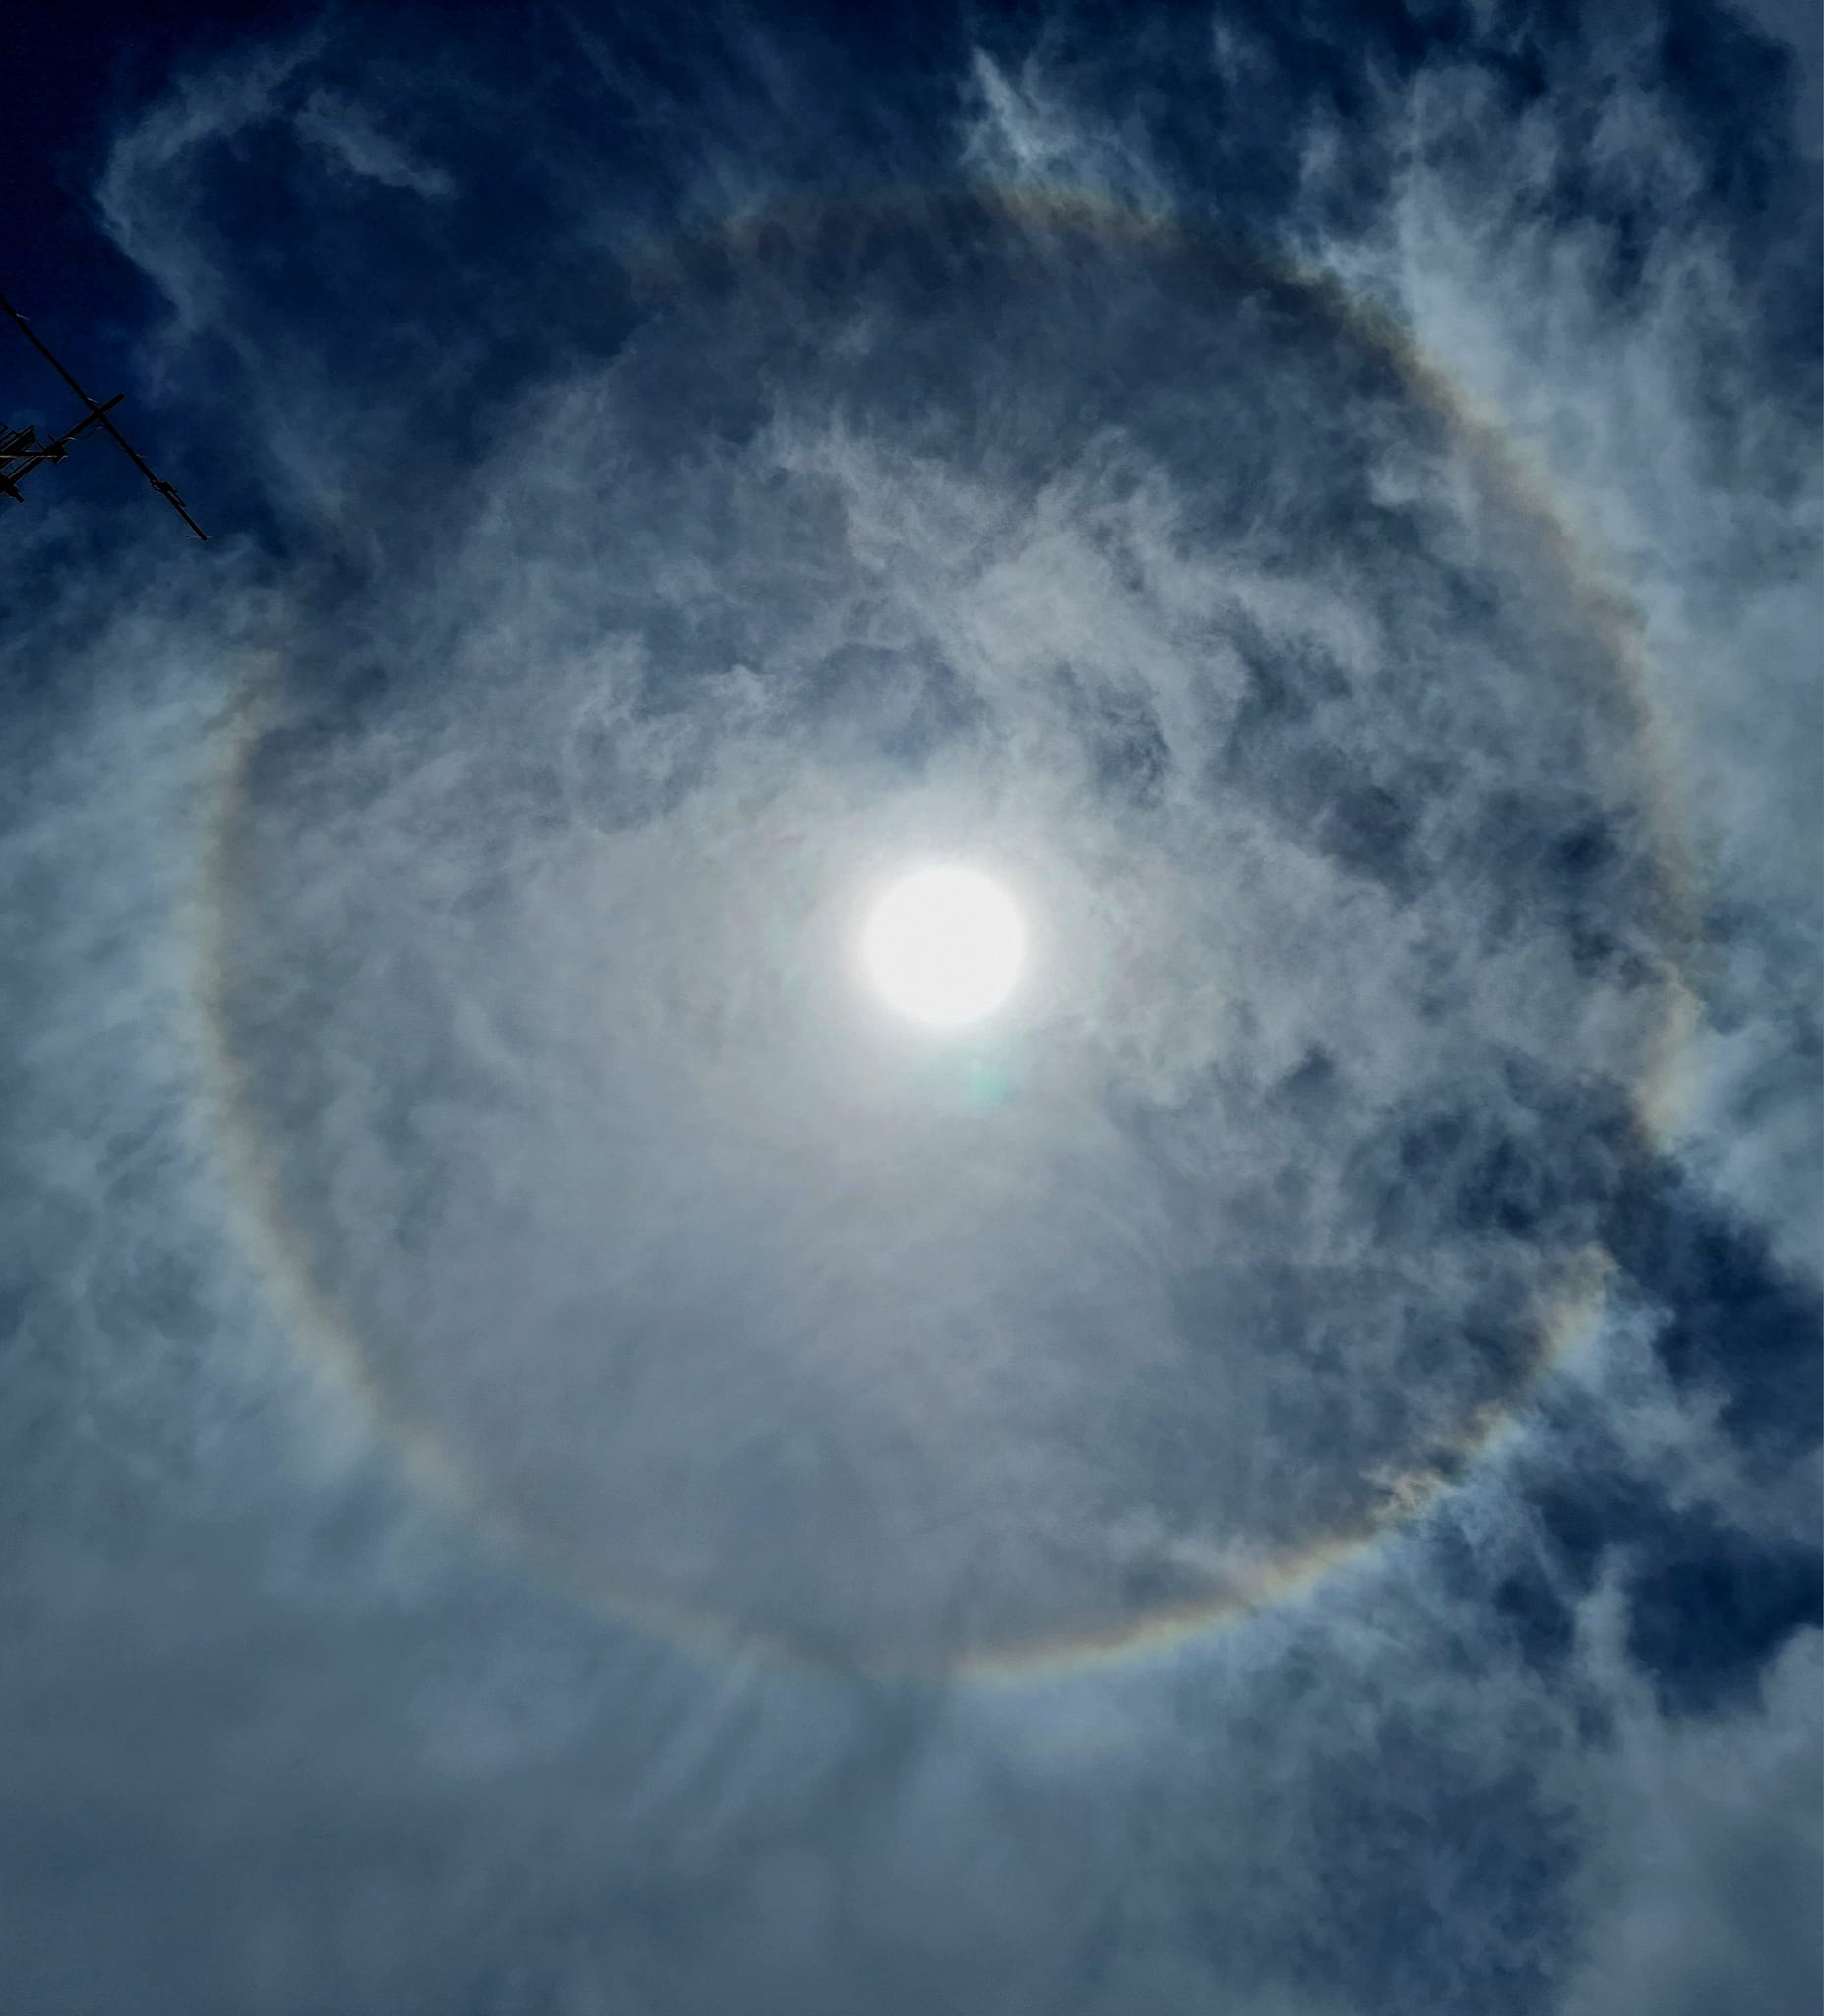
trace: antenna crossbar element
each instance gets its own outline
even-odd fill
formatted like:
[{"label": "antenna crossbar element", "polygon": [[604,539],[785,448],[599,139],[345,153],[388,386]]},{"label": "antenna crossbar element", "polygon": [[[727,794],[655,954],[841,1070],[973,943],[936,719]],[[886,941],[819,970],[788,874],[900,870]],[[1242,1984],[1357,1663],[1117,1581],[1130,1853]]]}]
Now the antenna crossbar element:
[{"label": "antenna crossbar element", "polygon": [[68,445],[92,428],[102,423],[102,415],[121,402],[125,395],[116,395],[52,441],[38,443],[32,426],[19,431],[0,423],[0,494],[16,502],[24,501],[17,485],[21,478],[42,465],[64,461]]},{"label": "antenna crossbar element", "polygon": [[94,425],[107,433],[157,492],[166,500],[197,538],[207,543],[208,536],[190,515],[174,485],[159,478],[107,416],[125,395],[117,395],[104,402],[94,401],[37,335],[30,321],[1,294],[0,311],[4,311],[88,409],[87,417],[49,443],[34,444],[35,429],[14,430],[0,427],[0,494],[21,502],[17,479],[44,463],[62,460],[68,444]]}]

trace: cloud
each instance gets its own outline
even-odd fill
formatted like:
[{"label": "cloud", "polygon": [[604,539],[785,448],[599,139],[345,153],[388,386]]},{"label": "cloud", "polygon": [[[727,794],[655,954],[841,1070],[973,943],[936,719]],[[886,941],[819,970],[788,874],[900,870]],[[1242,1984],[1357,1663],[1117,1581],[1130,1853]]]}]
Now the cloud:
[{"label": "cloud", "polygon": [[97,206],[106,228],[120,249],[156,283],[172,305],[180,331],[221,318],[220,276],[194,227],[195,170],[217,148],[232,145],[270,117],[275,100],[320,44],[314,35],[244,53],[239,59],[178,78],[170,92],[114,142],[97,188]]},{"label": "cloud", "polygon": [[1824,1949],[1818,1902],[1822,1879],[1815,1796],[1820,1762],[1818,1635],[1795,1637],[1767,1675],[1765,1693],[1736,1713],[1698,1726],[1665,1721],[1641,1701],[1624,1722],[1611,1778],[1617,1817],[1601,1864],[1588,1874],[1592,1926],[1588,1955],[1568,1988],[1564,2006],[1571,2016],[1599,2010],[1699,2012],[1725,1999],[1737,2007],[1773,2012],[1805,2007],[1816,1994]]},{"label": "cloud", "polygon": [[964,165],[977,180],[998,187],[1049,189],[1064,184],[1083,194],[1152,212],[1167,206],[1168,193],[1136,137],[1117,128],[1087,128],[1048,75],[1040,50],[1034,50],[1013,70],[982,49],[975,50],[970,68],[961,153]]},{"label": "cloud", "polygon": [[[8,974],[6,1494],[7,1728],[0,1967],[30,2005],[730,2012],[1620,2011],[1801,1995],[1815,1938],[1816,1424],[1816,462],[1807,436],[1816,223],[1788,144],[1677,84],[1653,18],[1546,32],[1486,16],[1416,54],[1339,15],[1308,33],[1251,20],[867,45],[786,28],[668,39],[581,15],[551,43],[477,16],[431,53],[362,16],[182,79],[117,140],[101,215],[173,308],[146,359],[250,521],[188,575],[129,541],[53,595],[15,596],[5,887],[29,958]],[[1036,964],[1009,1017],[967,1048],[912,1038],[850,984],[855,921],[882,875],[937,851],[991,865],[1027,906]],[[1776,230],[1730,173],[1791,205]],[[54,584],[61,533],[24,551]]]},{"label": "cloud", "polygon": [[321,147],[351,174],[432,199],[448,196],[454,184],[442,169],[420,165],[373,125],[361,109],[320,89],[311,94],[297,117],[297,131]]},{"label": "cloud", "polygon": [[[1694,894],[1710,933],[1706,1020],[1693,1048],[1682,1122],[1693,1163],[1731,1204],[1771,1229],[1782,1262],[1817,1279],[1817,1102],[1806,1095],[1817,1045],[1818,922],[1812,830],[1824,734],[1808,639],[1816,615],[1817,472],[1790,425],[1790,393],[1756,384],[1747,359],[1760,353],[1792,271],[1782,248],[1736,245],[1696,207],[1702,169],[1692,144],[1649,86],[1626,79],[1592,92],[1593,158],[1573,167],[1555,126],[1535,107],[1497,159],[1477,139],[1495,122],[1503,91],[1486,72],[1455,68],[1423,80],[1396,196],[1381,237],[1344,260],[1352,284],[1384,288],[1428,352],[1493,416],[1632,606],[1647,701],[1687,830]],[[1622,289],[1615,288],[1616,230],[1560,216],[1561,188],[1574,171],[1666,220]],[[1796,244],[1816,243],[1815,203],[1793,218]]]}]

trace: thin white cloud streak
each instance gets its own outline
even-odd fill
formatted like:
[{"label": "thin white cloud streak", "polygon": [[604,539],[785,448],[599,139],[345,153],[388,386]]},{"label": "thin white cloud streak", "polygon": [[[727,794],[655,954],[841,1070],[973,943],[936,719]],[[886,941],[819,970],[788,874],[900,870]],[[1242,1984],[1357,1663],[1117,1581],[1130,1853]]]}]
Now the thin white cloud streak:
[{"label": "thin white cloud streak", "polygon": [[448,197],[454,190],[454,181],[444,169],[422,163],[377,127],[361,110],[330,92],[319,90],[311,92],[295,121],[299,134],[318,145],[351,174],[429,199]]}]

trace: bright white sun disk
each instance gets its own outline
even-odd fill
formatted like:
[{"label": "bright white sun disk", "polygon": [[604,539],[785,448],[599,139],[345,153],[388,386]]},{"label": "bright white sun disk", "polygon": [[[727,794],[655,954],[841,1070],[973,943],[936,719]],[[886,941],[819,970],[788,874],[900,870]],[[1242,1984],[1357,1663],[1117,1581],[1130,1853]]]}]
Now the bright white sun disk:
[{"label": "bright white sun disk", "polygon": [[871,913],[862,939],[862,959],[869,977],[890,1006],[913,1020],[936,1026],[957,1026],[980,1019],[1002,1004],[1019,978],[1025,951],[1025,932],[1017,907],[999,886],[975,870],[944,865],[915,872],[888,889]]}]

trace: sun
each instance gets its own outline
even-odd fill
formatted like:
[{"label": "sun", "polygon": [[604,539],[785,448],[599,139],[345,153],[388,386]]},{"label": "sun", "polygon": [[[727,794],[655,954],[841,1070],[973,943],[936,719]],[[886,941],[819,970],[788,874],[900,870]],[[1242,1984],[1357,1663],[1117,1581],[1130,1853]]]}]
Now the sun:
[{"label": "sun", "polygon": [[871,911],[862,936],[861,956],[868,976],[885,1003],[907,1018],[935,1027],[958,1027],[982,1019],[1004,1003],[1020,978],[1027,939],[1020,913],[1006,891],[982,873],[963,866],[935,866],[910,874],[887,889]]}]

